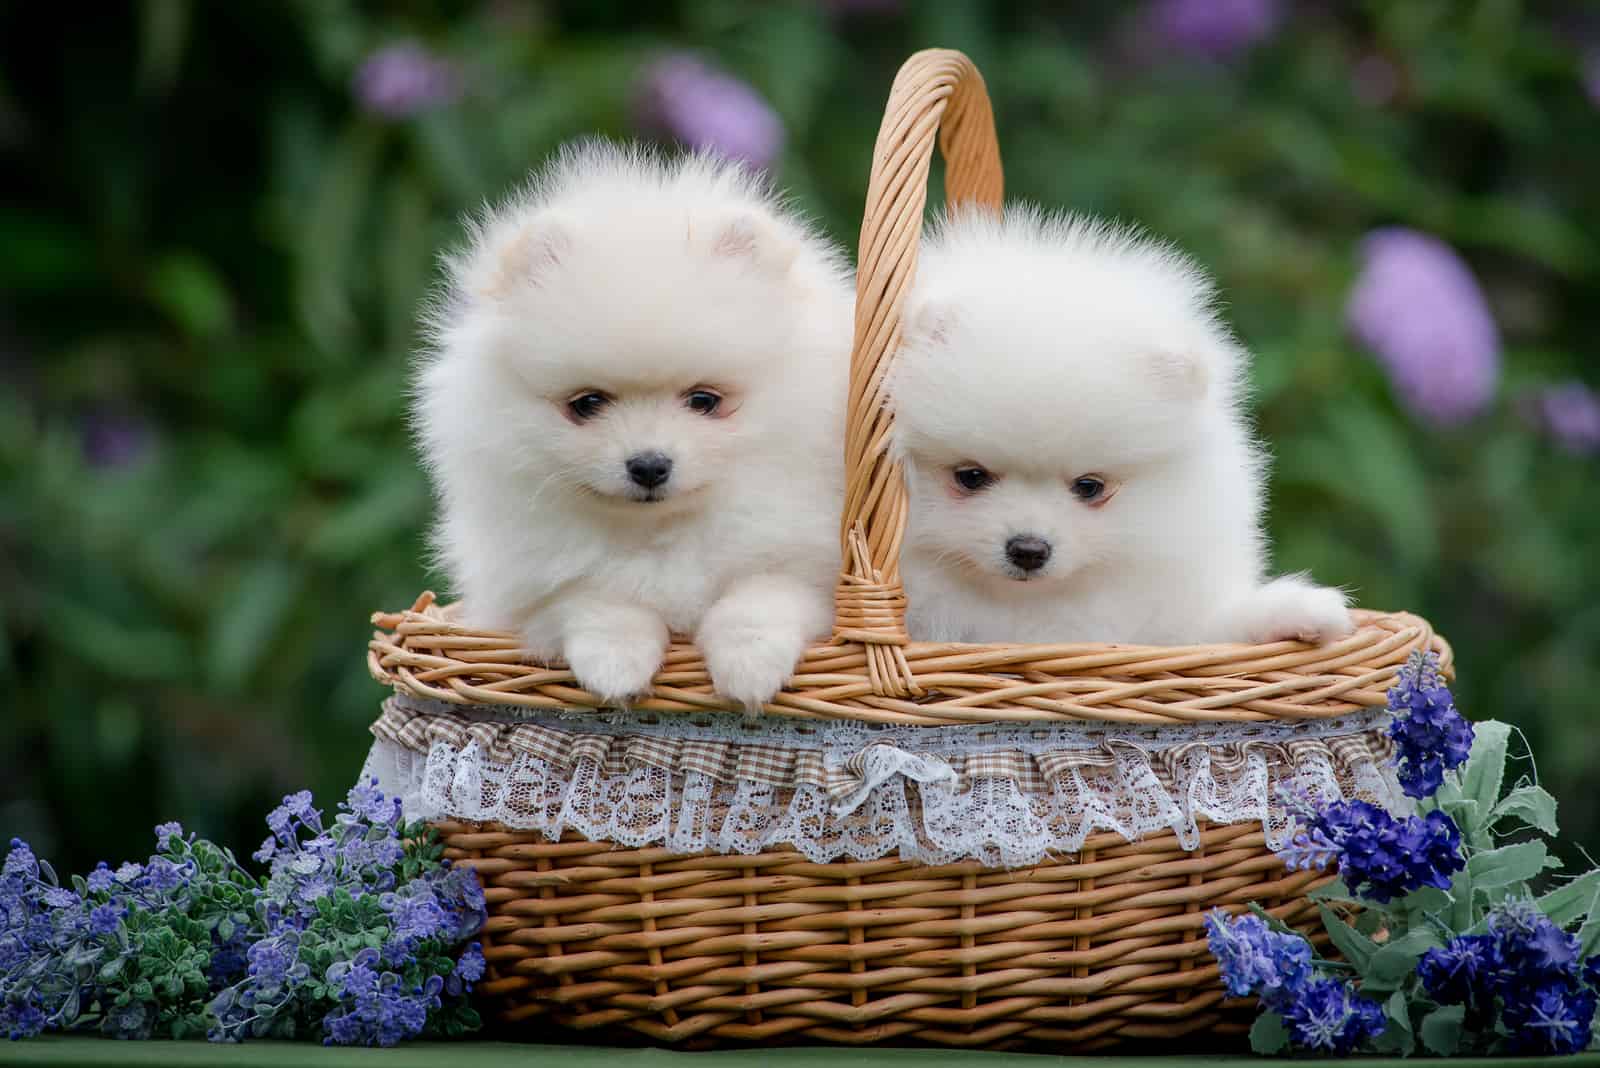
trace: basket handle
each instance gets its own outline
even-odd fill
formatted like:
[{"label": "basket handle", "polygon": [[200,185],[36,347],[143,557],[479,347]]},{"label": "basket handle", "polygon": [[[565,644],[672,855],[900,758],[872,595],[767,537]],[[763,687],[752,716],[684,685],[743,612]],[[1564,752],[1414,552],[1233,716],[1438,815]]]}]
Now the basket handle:
[{"label": "basket handle", "polygon": [[891,359],[902,339],[902,305],[915,274],[935,137],[946,163],[947,205],[970,201],[999,210],[1002,201],[1003,177],[991,106],[983,78],[968,56],[956,50],[930,49],[911,55],[895,77],[875,146],[859,246],[854,336],[846,425],[846,493],[842,519],[843,568],[836,591],[835,640],[865,645],[871,684],[876,695],[903,696],[920,692],[905,660],[905,596],[899,580],[899,557],[908,504],[902,470],[889,454],[892,414],[886,403],[885,382]]}]

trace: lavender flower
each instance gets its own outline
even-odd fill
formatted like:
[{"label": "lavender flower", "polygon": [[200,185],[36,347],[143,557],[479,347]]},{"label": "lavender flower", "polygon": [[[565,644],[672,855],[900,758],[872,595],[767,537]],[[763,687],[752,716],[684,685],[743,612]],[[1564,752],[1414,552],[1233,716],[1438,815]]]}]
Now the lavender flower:
[{"label": "lavender flower", "polygon": [[89,922],[89,927],[92,932],[99,935],[113,934],[120,925],[124,909],[112,903],[105,903],[95,907],[90,913]]},{"label": "lavender flower", "polygon": [[108,469],[128,467],[137,462],[148,449],[151,437],[148,425],[142,420],[130,415],[110,410],[100,410],[85,416],[82,426],[82,448],[84,456],[91,466]]},{"label": "lavender flower", "polygon": [[1464,1004],[1481,1028],[1492,1023],[1497,998],[1513,1051],[1520,1053],[1571,1053],[1588,1046],[1596,1005],[1593,980],[1600,977],[1600,956],[1580,961],[1578,939],[1558,927],[1528,899],[1514,899],[1498,905],[1487,918],[1488,934],[1459,936],[1442,948],[1428,951],[1419,963],[1417,972],[1429,996],[1442,1005]]},{"label": "lavender flower", "polygon": [[1204,920],[1209,947],[1218,961],[1220,973],[1229,995],[1238,997],[1257,995],[1270,1007],[1280,1010],[1311,977],[1311,948],[1306,939],[1272,930],[1259,916],[1247,915],[1232,918],[1222,909],[1213,909]]},{"label": "lavender flower", "polygon": [[353,77],[352,91],[361,106],[369,112],[390,120],[404,120],[451,102],[459,96],[463,81],[455,65],[434,55],[416,42],[407,41],[386,46],[368,56]]},{"label": "lavender flower", "polygon": [[1384,1031],[1386,1020],[1381,1004],[1359,996],[1348,983],[1326,978],[1315,978],[1306,983],[1284,1007],[1282,1014],[1293,1044],[1303,1049],[1345,1055]]},{"label": "lavender flower", "polygon": [[1499,335],[1485,298],[1471,271],[1452,248],[1433,236],[1402,228],[1374,230],[1362,243],[1362,268],[1347,301],[1347,321],[1354,336],[1372,351],[1387,372],[1403,403],[1420,419],[1437,426],[1459,425],[1482,411],[1493,399],[1499,376]]},{"label": "lavender flower", "polygon": [[1497,939],[1490,935],[1464,935],[1454,939],[1444,947],[1427,950],[1419,962],[1417,972],[1428,995],[1441,1005],[1466,1005],[1471,1011],[1487,1006],[1504,965]]},{"label": "lavender flower", "polygon": [[1226,59],[1244,51],[1270,37],[1282,22],[1282,0],[1153,0],[1142,11],[1137,21],[1140,32],[1162,49],[1215,60]]},{"label": "lavender flower", "polygon": [[1546,984],[1534,989],[1525,996],[1507,1001],[1502,1019],[1509,1033],[1508,1048],[1518,1054],[1572,1054],[1586,1049],[1590,1042],[1597,998],[1593,991],[1571,984]]},{"label": "lavender flower", "polygon": [[693,149],[743,161],[763,170],[777,159],[785,141],[782,122],[770,106],[752,87],[724,72],[709,67],[695,56],[679,53],[662,57],[645,69],[638,92],[638,122],[646,131],[671,137]]},{"label": "lavender flower", "polygon": [[1316,811],[1303,810],[1299,813],[1306,827],[1278,852],[1292,871],[1335,863],[1349,890],[1381,904],[1425,886],[1449,889],[1452,875],[1466,867],[1460,852],[1460,833],[1453,820],[1440,810],[1431,811],[1420,817],[1397,818],[1381,808],[1361,800],[1336,801]]},{"label": "lavender flower", "polygon": [[1396,682],[1388,692],[1388,709],[1394,717],[1388,732],[1396,744],[1395,760],[1402,789],[1410,797],[1421,799],[1434,795],[1442,784],[1445,771],[1460,768],[1469,757],[1474,737],[1473,727],[1454,707],[1452,695],[1439,674],[1437,653],[1414,652],[1400,672]]},{"label": "lavender flower", "polygon": [[109,891],[113,884],[113,875],[106,863],[102,861],[96,867],[86,878],[87,887],[91,892],[100,893]]},{"label": "lavender flower", "polygon": [[181,841],[185,835],[181,823],[173,821],[161,824],[156,827],[154,831],[157,838],[157,845],[158,851],[166,851],[175,839]]},{"label": "lavender flower", "polygon": [[1562,450],[1571,454],[1585,456],[1600,453],[1600,399],[1587,385],[1574,380],[1540,389],[1524,398],[1520,406],[1525,419],[1555,442]]}]

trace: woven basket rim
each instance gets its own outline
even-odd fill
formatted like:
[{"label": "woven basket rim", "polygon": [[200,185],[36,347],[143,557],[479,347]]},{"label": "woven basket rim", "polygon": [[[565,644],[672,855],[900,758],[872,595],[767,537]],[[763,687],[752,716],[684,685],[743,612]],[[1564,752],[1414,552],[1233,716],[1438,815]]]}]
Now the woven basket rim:
[{"label": "woven basket rim", "polygon": [[[1412,651],[1434,651],[1446,676],[1454,675],[1451,647],[1417,615],[1356,611],[1358,629],[1349,637],[1320,647],[1298,642],[1171,647],[1095,644],[1023,645],[908,642],[900,648],[921,693],[915,697],[889,697],[875,691],[861,644],[822,638],[807,651],[787,687],[765,709],[770,713],[801,718],[912,725],[1000,722],[1098,722],[1157,726],[1188,723],[1261,722],[1330,718],[1385,704],[1388,688]],[[534,662],[513,633],[472,628],[456,620],[457,605],[439,605],[430,591],[406,611],[374,614],[368,661],[373,678],[405,694],[461,705],[497,705],[528,709],[603,708],[607,702],[580,687],[565,664]],[[635,709],[664,712],[733,712],[739,707],[714,693],[702,655],[693,644],[680,638],[672,643],[651,692],[630,703]]]}]

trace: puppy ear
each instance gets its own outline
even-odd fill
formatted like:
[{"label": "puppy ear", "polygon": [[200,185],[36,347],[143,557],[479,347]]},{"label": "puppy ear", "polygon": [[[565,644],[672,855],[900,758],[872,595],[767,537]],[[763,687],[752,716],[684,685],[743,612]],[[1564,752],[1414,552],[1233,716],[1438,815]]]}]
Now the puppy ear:
[{"label": "puppy ear", "polygon": [[544,214],[532,220],[508,241],[501,252],[488,289],[489,295],[497,299],[507,297],[520,286],[540,287],[570,254],[574,246],[573,230],[566,219],[554,214]]},{"label": "puppy ear", "polygon": [[956,322],[957,316],[954,306],[942,298],[929,298],[923,300],[911,309],[907,318],[908,326],[906,332],[907,338],[926,345],[939,346],[946,343]]},{"label": "puppy ear", "polygon": [[1197,400],[1205,395],[1209,384],[1210,372],[1204,361],[1195,355],[1185,351],[1159,350],[1144,355],[1143,360],[1159,395],[1170,400],[1182,401]]},{"label": "puppy ear", "polygon": [[710,251],[715,258],[748,262],[768,275],[779,277],[787,274],[799,250],[795,241],[764,217],[755,212],[742,210],[716,221],[711,230]]}]

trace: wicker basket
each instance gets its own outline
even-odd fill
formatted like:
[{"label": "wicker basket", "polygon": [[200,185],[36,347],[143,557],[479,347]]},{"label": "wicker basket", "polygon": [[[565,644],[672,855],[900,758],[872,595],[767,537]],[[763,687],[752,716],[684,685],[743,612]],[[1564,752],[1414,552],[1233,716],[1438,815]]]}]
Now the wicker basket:
[{"label": "wicker basket", "polygon": [[[1242,1031],[1247,1018],[1228,1011],[1200,926],[1205,910],[1259,901],[1290,922],[1309,920],[1316,873],[1289,873],[1267,848],[1260,825],[1206,826],[1190,852],[1169,832],[1130,842],[1116,834],[1093,834],[1079,852],[1008,872],[966,862],[933,867],[894,859],[814,863],[789,848],[748,855],[688,855],[477,824],[440,822],[448,854],[476,867],[487,890],[489,975],[479,988],[502,1023],[530,1020],[584,1030],[625,1028],[667,1044],[806,1040],[857,1044],[898,1041],[990,1048],[1041,1042],[1079,1051],[1130,1038],[1170,1039],[1200,1031]],[[913,277],[935,137],[945,158],[948,199],[999,206],[1003,179],[983,78],[962,53],[933,49],[912,56],[895,80],[875,149],[859,252],[858,300],[848,419],[842,573],[833,637],[811,648],[768,715],[913,726],[1091,721],[1148,726],[1310,720],[1383,706],[1386,688],[1412,650],[1434,649],[1448,672],[1451,650],[1415,615],[1361,612],[1353,636],[1318,648],[1298,643],[1162,648],[1107,645],[966,645],[908,640],[897,562],[907,504],[901,473],[887,452],[891,415],[884,403],[884,373],[901,337],[900,304]],[[468,630],[425,594],[410,611],[377,615],[369,662],[374,675],[410,698],[535,710],[599,708],[563,665],[531,666],[514,636]],[[712,690],[700,652],[681,641],[671,647],[651,694],[634,707],[661,713],[732,710]]]}]

